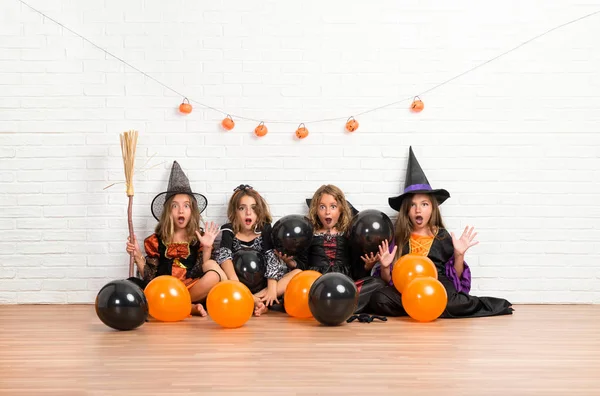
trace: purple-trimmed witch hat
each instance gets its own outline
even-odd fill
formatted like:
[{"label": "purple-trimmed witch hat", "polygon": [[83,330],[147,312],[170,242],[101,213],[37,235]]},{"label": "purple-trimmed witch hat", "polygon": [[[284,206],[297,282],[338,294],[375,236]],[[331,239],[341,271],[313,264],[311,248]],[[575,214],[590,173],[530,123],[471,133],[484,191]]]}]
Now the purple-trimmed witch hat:
[{"label": "purple-trimmed witch hat", "polygon": [[439,205],[440,205],[451,196],[448,191],[444,189],[433,189],[423,171],[413,152],[412,147],[410,147],[404,190],[402,194],[396,197],[392,197],[388,199],[390,207],[397,211],[399,211],[403,199],[409,194],[416,194],[421,193],[434,195]]}]

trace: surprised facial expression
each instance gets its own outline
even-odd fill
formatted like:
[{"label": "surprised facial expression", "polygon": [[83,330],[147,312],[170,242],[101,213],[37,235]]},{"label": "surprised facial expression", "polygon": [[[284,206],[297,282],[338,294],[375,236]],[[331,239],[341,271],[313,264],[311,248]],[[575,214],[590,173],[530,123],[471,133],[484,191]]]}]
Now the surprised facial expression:
[{"label": "surprised facial expression", "polygon": [[432,204],[429,195],[425,194],[417,194],[412,198],[412,202],[409,211],[409,217],[415,231],[419,231],[428,227],[429,222],[431,218],[432,210]]},{"label": "surprised facial expression", "polygon": [[320,198],[317,213],[320,221],[324,229],[329,231],[335,228],[338,222],[341,213],[338,204],[337,200],[331,195],[327,194],[323,194]]},{"label": "surprised facial expression", "polygon": [[178,194],[173,197],[171,204],[171,216],[176,229],[185,229],[190,221],[192,209],[191,197],[186,194]]},{"label": "surprised facial expression", "polygon": [[237,217],[240,224],[241,224],[244,231],[248,231],[253,230],[255,226],[257,221],[256,206],[257,205],[255,199],[250,196],[246,195],[241,198],[237,210]]}]

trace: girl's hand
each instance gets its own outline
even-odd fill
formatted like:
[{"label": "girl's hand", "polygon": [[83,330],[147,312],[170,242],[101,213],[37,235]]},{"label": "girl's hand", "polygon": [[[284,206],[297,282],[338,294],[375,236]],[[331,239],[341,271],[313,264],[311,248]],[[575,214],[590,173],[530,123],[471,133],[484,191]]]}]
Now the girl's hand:
[{"label": "girl's hand", "polygon": [[267,306],[270,306],[275,302],[279,304],[279,300],[277,299],[277,295],[276,288],[267,288],[267,290],[266,294],[262,299],[263,303]]},{"label": "girl's hand", "polygon": [[372,252],[368,255],[361,256],[361,258],[365,263],[364,269],[368,270],[372,269],[375,264],[380,258],[380,254],[378,252],[375,256]]},{"label": "girl's hand", "polygon": [[133,244],[130,240],[130,237],[127,238],[126,250],[129,255],[133,255],[134,259],[139,260],[137,259],[143,258],[143,256],[138,244],[136,237],[134,233],[134,239]]},{"label": "girl's hand", "polygon": [[203,235],[198,231],[196,231],[196,235],[198,239],[202,246],[212,247],[215,239],[219,232],[219,226],[215,223],[209,221],[206,225],[206,229]]},{"label": "girl's hand", "polygon": [[292,264],[294,264],[294,260],[293,256],[288,256],[279,252],[280,251],[274,250],[275,253],[277,257],[284,261],[288,267],[292,267]]},{"label": "girl's hand", "polygon": [[477,234],[477,232],[473,233],[474,227],[465,226],[463,233],[459,239],[456,238],[454,233],[451,233],[452,240],[454,248],[455,256],[464,256],[465,252],[471,247],[476,245],[480,242],[474,240]]},{"label": "girl's hand", "polygon": [[397,246],[394,246],[394,248],[392,252],[390,254],[389,249],[389,244],[387,240],[384,240],[380,246],[379,247],[379,251],[380,263],[383,268],[388,268],[391,264],[396,254],[397,248]]},{"label": "girl's hand", "polygon": [[263,301],[263,298],[266,296],[267,292],[267,288],[263,289],[254,295],[255,301]]}]

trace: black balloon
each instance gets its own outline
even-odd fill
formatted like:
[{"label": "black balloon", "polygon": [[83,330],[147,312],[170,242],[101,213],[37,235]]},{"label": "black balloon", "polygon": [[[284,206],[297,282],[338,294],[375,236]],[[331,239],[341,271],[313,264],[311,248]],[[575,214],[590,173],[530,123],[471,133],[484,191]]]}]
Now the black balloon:
[{"label": "black balloon", "polygon": [[293,256],[309,247],[313,236],[313,228],[311,223],[305,216],[299,215],[288,215],[283,217],[274,224],[272,231],[272,240],[274,248],[280,252],[289,256]]},{"label": "black balloon", "polygon": [[234,254],[232,259],[235,272],[238,277],[240,282],[247,286],[253,294],[256,293],[266,287],[267,282],[265,277],[266,267],[264,256],[259,252],[253,249],[241,249]]},{"label": "black balloon", "polygon": [[132,330],[144,324],[148,317],[148,304],[145,296],[141,288],[134,283],[128,280],[115,280],[102,287],[97,296],[95,302],[95,308],[97,316],[103,323],[112,328],[118,330]]},{"label": "black balloon", "polygon": [[136,277],[130,277],[126,279],[132,282],[142,289],[143,291],[147,285],[150,282],[148,282]]},{"label": "black balloon", "polygon": [[309,308],[315,319],[322,324],[329,326],[336,326],[343,323],[355,312],[358,302],[358,292],[355,284],[350,277],[340,273],[328,273],[318,278],[313,284],[309,292]]},{"label": "black balloon", "polygon": [[372,253],[377,255],[379,246],[384,240],[391,242],[394,236],[394,227],[391,220],[385,213],[378,210],[368,209],[360,212],[353,219],[350,226],[350,235],[353,251],[361,255]]}]

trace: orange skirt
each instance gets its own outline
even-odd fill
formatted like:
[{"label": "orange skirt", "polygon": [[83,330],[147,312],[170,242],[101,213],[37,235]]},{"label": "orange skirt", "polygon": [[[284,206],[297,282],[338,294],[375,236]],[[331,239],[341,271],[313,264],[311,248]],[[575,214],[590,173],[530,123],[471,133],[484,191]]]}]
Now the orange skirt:
[{"label": "orange skirt", "polygon": [[189,289],[201,279],[197,278],[186,278],[187,270],[174,263],[172,266],[172,276],[177,278],[183,282],[185,286]]}]

